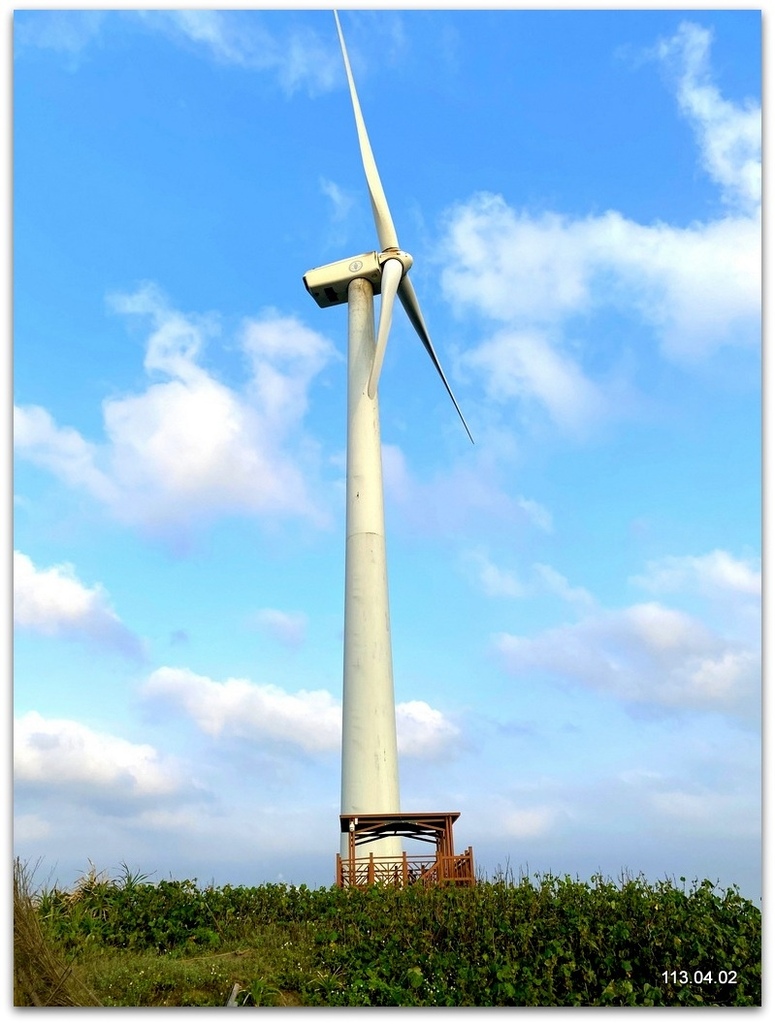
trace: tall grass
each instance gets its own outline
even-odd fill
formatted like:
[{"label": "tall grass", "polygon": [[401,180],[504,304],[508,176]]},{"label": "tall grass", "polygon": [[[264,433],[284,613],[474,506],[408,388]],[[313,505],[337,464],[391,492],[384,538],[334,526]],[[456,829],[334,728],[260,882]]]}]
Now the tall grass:
[{"label": "tall grass", "polygon": [[14,952],[14,1006],[97,1006],[101,1003],[82,980],[51,937],[44,934],[32,891],[32,872],[16,858],[13,873]]}]

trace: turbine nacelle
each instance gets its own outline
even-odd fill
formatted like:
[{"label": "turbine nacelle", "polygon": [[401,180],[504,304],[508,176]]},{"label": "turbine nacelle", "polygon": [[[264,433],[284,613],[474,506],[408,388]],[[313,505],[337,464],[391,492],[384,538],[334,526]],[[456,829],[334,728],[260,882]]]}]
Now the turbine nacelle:
[{"label": "turbine nacelle", "polygon": [[360,278],[366,279],[371,283],[374,294],[381,294],[383,267],[388,260],[393,259],[398,260],[403,269],[402,277],[410,268],[414,260],[410,254],[396,248],[390,248],[381,253],[374,251],[347,258],[310,270],[303,278],[304,284],[310,294],[321,308],[346,303],[348,286],[352,280]]}]

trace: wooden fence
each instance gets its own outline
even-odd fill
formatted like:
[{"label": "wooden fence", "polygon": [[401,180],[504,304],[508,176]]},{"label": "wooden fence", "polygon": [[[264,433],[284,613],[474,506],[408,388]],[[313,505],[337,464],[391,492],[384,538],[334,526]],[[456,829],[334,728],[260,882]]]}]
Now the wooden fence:
[{"label": "wooden fence", "polygon": [[336,859],[336,884],[341,887],[352,886],[363,888],[376,884],[385,884],[404,886],[415,884],[428,885],[441,885],[448,884],[470,886],[475,884],[473,852],[470,846],[464,853],[458,855],[410,856],[404,852],[401,858],[376,856],[372,853],[367,856],[344,858],[338,853]]}]

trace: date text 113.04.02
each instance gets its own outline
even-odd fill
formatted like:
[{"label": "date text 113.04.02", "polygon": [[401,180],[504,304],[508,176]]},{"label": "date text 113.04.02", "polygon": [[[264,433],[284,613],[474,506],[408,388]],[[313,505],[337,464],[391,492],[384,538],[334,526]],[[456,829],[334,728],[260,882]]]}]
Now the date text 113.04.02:
[{"label": "date text 113.04.02", "polygon": [[722,984],[737,984],[737,970],[720,970],[716,971],[696,969],[691,971],[681,970],[662,971],[662,977],[666,983],[670,982],[681,985]]}]

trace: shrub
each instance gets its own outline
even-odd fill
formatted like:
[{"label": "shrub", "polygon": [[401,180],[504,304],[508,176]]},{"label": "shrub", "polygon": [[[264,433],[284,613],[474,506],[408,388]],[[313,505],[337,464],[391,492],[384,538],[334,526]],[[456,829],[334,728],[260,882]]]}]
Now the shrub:
[{"label": "shrub", "polygon": [[[549,875],[481,881],[471,889],[373,886],[365,890],[331,888],[314,890],[282,884],[247,887],[200,888],[194,880],[151,883],[125,870],[124,877],[111,882],[92,871],[71,894],[55,889],[41,895],[36,909],[40,920],[62,948],[83,959],[90,950],[115,950],[174,961],[210,963],[223,991],[192,992],[189,999],[225,1003],[235,983],[244,994],[237,1005],[297,1002],[309,1005],[455,1006],[676,1005],[761,1005],[761,914],[734,888],[722,891],[706,880],[687,889],[665,880],[651,885],[642,878],[623,877],[616,883],[597,875],[587,882]],[[225,957],[234,956],[250,953],[250,966],[224,974]],[[172,1005],[175,993],[165,992],[164,1005]],[[157,978],[154,991],[165,988]]]}]

